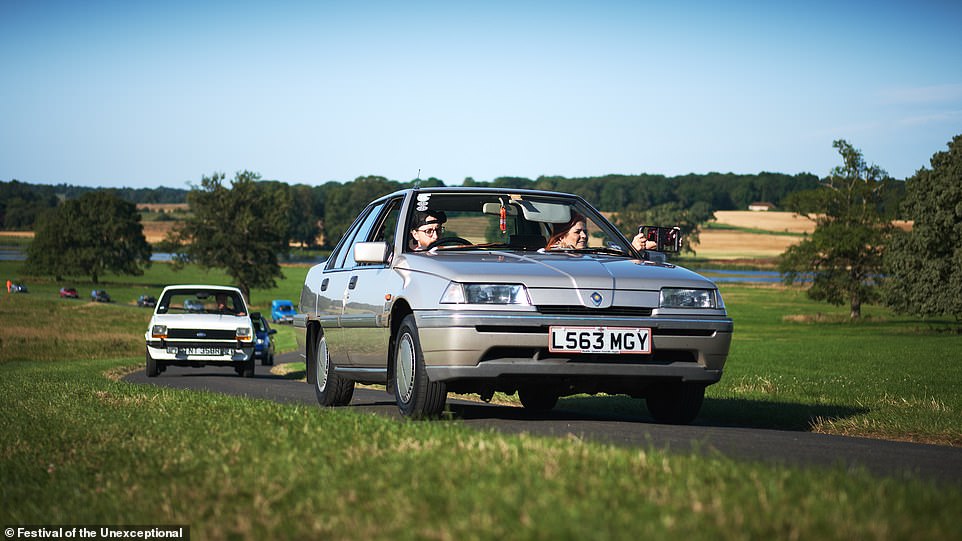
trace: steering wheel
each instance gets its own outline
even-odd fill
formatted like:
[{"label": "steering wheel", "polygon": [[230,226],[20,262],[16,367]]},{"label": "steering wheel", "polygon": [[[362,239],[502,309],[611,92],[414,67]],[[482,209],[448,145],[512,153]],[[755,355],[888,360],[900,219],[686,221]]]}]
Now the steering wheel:
[{"label": "steering wheel", "polygon": [[469,245],[473,244],[472,242],[460,237],[454,236],[446,237],[440,238],[430,244],[426,249],[427,250],[442,246],[455,244],[460,245]]}]

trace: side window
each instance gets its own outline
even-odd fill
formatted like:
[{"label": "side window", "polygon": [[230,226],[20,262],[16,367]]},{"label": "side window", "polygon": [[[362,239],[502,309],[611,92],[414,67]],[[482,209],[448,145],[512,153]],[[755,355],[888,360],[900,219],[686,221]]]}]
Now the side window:
[{"label": "side window", "polygon": [[354,245],[358,242],[364,242],[370,237],[371,233],[381,214],[384,204],[384,202],[372,208],[371,210],[355,229],[353,236],[345,245],[343,257],[343,263],[337,268],[352,268],[357,264],[354,258]]},{"label": "side window", "polygon": [[396,236],[397,224],[400,216],[401,200],[400,198],[388,202],[386,211],[375,234],[370,240],[381,242],[386,242],[393,249]]},{"label": "side window", "polygon": [[[344,236],[331,255],[325,268],[327,270],[340,269],[353,267],[354,263],[353,256],[353,246],[358,236],[359,232],[369,230],[372,217],[376,217],[384,204],[369,208],[363,219],[359,219],[354,222],[353,226]],[[360,238],[364,238],[363,233]]]}]

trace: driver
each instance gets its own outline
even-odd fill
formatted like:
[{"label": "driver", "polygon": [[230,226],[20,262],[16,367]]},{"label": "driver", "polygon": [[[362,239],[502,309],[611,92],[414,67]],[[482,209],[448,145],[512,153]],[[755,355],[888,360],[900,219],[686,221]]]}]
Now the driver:
[{"label": "driver", "polygon": [[415,213],[411,224],[412,248],[416,251],[421,251],[425,250],[433,243],[439,239],[444,230],[443,225],[447,220],[445,213],[442,211],[430,210],[428,211],[419,211]]}]

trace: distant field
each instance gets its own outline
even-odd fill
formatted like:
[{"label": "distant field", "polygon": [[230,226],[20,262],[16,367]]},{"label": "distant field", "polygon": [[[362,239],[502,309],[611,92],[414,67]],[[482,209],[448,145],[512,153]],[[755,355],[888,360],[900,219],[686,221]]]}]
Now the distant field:
[{"label": "distant field", "polygon": [[177,211],[187,212],[189,209],[188,203],[172,204],[157,204],[141,203],[136,205],[138,210],[146,210],[152,212],[160,212],[169,213]]},{"label": "distant field", "polygon": [[784,212],[726,211],[715,211],[716,224],[749,229],[756,229],[774,232],[789,233],[811,233],[814,229],[815,225],[812,220],[791,212]]}]

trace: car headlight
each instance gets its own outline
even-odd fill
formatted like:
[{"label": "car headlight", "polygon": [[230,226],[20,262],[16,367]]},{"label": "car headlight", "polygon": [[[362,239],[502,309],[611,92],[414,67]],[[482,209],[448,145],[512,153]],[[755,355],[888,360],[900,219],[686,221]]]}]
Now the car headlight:
[{"label": "car headlight", "polygon": [[451,282],[446,289],[440,301],[441,304],[488,304],[511,305],[531,305],[525,286],[519,284],[466,284],[455,282]]},{"label": "car headlight", "polygon": [[165,339],[167,336],[167,325],[153,325],[151,329],[151,337],[155,339]]},{"label": "car headlight", "polygon": [[250,327],[238,327],[236,330],[236,339],[240,341],[252,341],[252,336]]},{"label": "car headlight", "polygon": [[710,289],[666,288],[661,289],[659,306],[662,308],[703,308],[714,309],[723,307],[720,295],[717,294],[717,290]]}]

